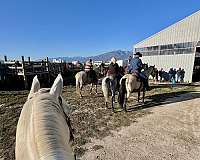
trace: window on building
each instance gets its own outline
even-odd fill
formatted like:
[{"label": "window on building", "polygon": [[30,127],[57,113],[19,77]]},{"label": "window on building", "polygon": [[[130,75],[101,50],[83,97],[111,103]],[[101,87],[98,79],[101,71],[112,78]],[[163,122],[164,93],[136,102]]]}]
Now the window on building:
[{"label": "window on building", "polygon": [[[194,49],[196,42],[186,42],[184,43],[178,43],[174,44],[162,45],[160,47],[158,46],[150,46],[142,48],[136,48],[136,52],[140,52],[145,56],[158,55],[158,54],[162,55],[166,55],[183,54],[189,54],[194,52]],[[198,43],[199,47],[200,45],[200,40]]]}]

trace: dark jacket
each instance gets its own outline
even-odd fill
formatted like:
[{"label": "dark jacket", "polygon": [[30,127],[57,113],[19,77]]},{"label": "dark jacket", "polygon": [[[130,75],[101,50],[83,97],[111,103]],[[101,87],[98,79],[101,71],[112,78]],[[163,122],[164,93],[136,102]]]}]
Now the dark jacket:
[{"label": "dark jacket", "polygon": [[107,75],[110,76],[110,75],[115,76],[119,75],[120,71],[119,66],[116,62],[115,64],[111,62],[110,66],[109,64]]}]

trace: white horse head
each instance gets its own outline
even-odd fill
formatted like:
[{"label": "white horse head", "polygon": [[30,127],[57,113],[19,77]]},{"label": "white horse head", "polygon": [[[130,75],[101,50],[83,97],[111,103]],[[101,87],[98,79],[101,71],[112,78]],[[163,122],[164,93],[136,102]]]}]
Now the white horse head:
[{"label": "white horse head", "polygon": [[27,100],[29,100],[35,95],[38,93],[44,93],[49,92],[49,94],[54,96],[56,98],[57,102],[62,102],[62,106],[64,111],[67,115],[70,113],[69,106],[66,102],[62,97],[61,94],[62,96],[63,84],[63,79],[61,75],[62,74],[58,74],[58,75],[53,84],[51,88],[50,89],[48,88],[40,88],[40,83],[38,79],[37,74],[33,79],[33,80],[30,92],[29,93]]},{"label": "white horse head", "polygon": [[74,155],[70,144],[71,132],[69,122],[67,117],[65,113],[65,108],[68,108],[66,103],[61,96],[63,87],[63,80],[61,75],[59,74],[55,80],[51,88],[40,88],[40,83],[37,76],[34,77],[29,95],[27,101],[24,105],[18,122],[16,136],[16,147],[15,151],[17,160],[36,159],[40,160],[47,159],[65,159],[74,160]]}]

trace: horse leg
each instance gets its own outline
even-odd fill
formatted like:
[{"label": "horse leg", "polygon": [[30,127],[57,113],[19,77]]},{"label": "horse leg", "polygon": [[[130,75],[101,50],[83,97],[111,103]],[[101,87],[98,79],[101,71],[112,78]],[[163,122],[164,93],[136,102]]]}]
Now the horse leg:
[{"label": "horse leg", "polygon": [[115,99],[113,95],[112,97],[112,101],[111,99],[112,103],[112,111],[115,112],[114,109],[114,103],[115,103],[114,99]]},{"label": "horse leg", "polygon": [[105,105],[107,109],[108,107],[108,102],[106,100]]},{"label": "horse leg", "polygon": [[126,95],[125,93],[124,105],[123,103],[125,112],[127,112],[127,108],[126,105],[128,98],[128,93],[129,93],[130,96],[130,93],[128,92]]},{"label": "horse leg", "polygon": [[79,96],[82,97],[81,94],[81,89],[80,85],[81,85],[79,81],[77,79],[76,81],[76,91]]},{"label": "horse leg", "polygon": [[93,83],[91,83],[90,90],[90,94],[92,94],[92,91]]},{"label": "horse leg", "polygon": [[124,104],[124,109],[126,113],[127,111],[127,106],[126,106],[129,96],[130,98],[131,93],[128,89],[127,92],[125,95]]},{"label": "horse leg", "polygon": [[79,93],[81,99],[83,97],[81,92],[83,88],[83,82],[81,80],[79,88]]},{"label": "horse leg", "polygon": [[96,94],[98,94],[97,89],[97,83],[95,86]]},{"label": "horse leg", "polygon": [[112,97],[112,110],[114,113],[114,109],[115,97],[115,82],[113,81],[110,82],[111,87]]},{"label": "horse leg", "polygon": [[142,103],[144,104],[145,92],[145,90],[143,90],[143,94]]},{"label": "horse leg", "polygon": [[140,100],[140,89],[138,92],[138,104]]}]

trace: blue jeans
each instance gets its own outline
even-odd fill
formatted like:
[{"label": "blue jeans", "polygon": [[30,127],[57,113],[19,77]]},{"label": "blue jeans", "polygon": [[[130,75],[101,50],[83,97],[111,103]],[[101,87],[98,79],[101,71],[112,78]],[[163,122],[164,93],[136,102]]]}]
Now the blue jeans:
[{"label": "blue jeans", "polygon": [[143,73],[145,72],[140,72],[139,75],[141,78],[146,79],[147,79],[147,76]]},{"label": "blue jeans", "polygon": [[142,79],[144,83],[144,87],[146,90],[150,90],[149,89],[148,77],[143,73],[145,72],[140,72],[139,75]]}]

